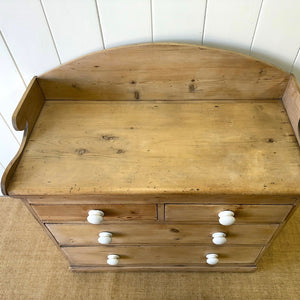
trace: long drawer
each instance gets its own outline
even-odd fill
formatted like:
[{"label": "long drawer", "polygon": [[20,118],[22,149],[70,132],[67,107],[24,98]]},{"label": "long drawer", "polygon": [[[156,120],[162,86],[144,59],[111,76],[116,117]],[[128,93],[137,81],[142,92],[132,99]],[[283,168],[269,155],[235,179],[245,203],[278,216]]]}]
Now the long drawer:
[{"label": "long drawer", "polygon": [[237,224],[248,223],[279,223],[284,220],[292,208],[292,205],[224,205],[213,205],[191,204],[165,204],[165,221],[188,222],[209,222],[218,223],[218,213],[225,210],[230,210],[234,212]]},{"label": "long drawer", "polygon": [[267,243],[273,235],[278,226],[277,224],[261,224],[233,225],[229,227],[225,227],[221,225],[208,225],[200,224],[196,225],[176,224],[125,224],[102,224],[98,225],[76,224],[46,224],[46,225],[60,245],[70,246],[93,245],[99,245],[98,238],[100,232],[108,232],[112,233],[112,245],[117,244],[143,244],[147,245],[156,244],[182,244],[186,243],[195,244],[212,244],[212,234],[215,232],[222,232],[226,233],[227,244],[253,244],[262,245]]},{"label": "long drawer", "polygon": [[157,220],[156,204],[144,204],[146,205],[138,204],[115,204],[111,205],[105,204],[86,204],[82,205],[78,204],[79,205],[32,205],[33,210],[34,210],[42,221],[47,222],[87,222],[88,210],[100,210],[104,212],[104,221],[119,221],[142,220]]},{"label": "long drawer", "polygon": [[241,263],[253,264],[262,249],[262,246],[239,246],[221,247],[221,248],[210,246],[134,246],[112,246],[106,247],[97,246],[93,247],[66,247],[62,248],[69,260],[71,265],[92,266],[103,265],[107,266],[107,256],[113,254],[119,255],[119,265],[110,267],[115,268],[126,265],[153,265],[176,264],[189,265],[206,264],[206,254],[215,253],[219,256],[219,265],[224,264]]}]

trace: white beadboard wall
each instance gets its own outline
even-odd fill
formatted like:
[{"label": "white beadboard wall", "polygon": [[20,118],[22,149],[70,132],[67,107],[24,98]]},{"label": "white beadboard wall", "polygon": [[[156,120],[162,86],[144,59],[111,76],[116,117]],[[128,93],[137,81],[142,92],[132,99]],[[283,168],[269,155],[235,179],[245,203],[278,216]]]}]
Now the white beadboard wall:
[{"label": "white beadboard wall", "polygon": [[59,56],[62,63],[91,52],[103,49],[103,41],[100,28],[96,3],[94,0],[87,0],[81,1],[75,0],[42,0],[42,3],[44,10],[57,50]]},{"label": "white beadboard wall", "polygon": [[156,42],[184,42],[202,44],[203,32],[206,8],[206,0],[189,0],[185,1],[181,0],[152,0],[152,13],[153,35],[153,41]]},{"label": "white beadboard wall", "polygon": [[292,71],[300,82],[300,0],[130,0],[0,0],[0,176],[17,151],[22,138],[22,132],[15,132],[11,124],[11,116],[26,87],[34,75],[39,75],[67,61],[94,51],[127,44],[147,42],[186,42],[200,44],[238,51],[267,61],[289,72]]},{"label": "white beadboard wall", "polygon": [[249,54],[259,15],[262,3],[262,0],[231,0],[227,1],[217,0],[207,1],[207,6],[204,37],[203,42],[207,45],[213,47],[217,47],[221,46],[222,48],[239,52],[246,54]]}]

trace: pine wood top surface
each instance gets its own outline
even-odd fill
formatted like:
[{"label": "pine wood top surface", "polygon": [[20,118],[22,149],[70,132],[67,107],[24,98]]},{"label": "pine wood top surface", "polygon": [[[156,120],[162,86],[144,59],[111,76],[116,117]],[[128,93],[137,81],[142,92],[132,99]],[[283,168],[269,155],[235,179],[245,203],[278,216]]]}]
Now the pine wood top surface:
[{"label": "pine wood top surface", "polygon": [[244,101],[149,101],[145,102],[133,101],[46,101],[34,128],[19,164],[8,188],[9,195],[43,195],[47,194],[62,195],[87,194],[168,193],[231,194],[300,194],[300,157],[299,148],[281,101],[275,100],[266,100]]}]

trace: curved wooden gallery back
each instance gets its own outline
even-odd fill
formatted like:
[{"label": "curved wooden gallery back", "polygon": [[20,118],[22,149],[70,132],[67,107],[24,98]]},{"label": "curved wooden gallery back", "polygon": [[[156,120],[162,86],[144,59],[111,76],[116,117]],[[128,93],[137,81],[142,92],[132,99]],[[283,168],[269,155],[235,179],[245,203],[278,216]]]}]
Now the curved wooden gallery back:
[{"label": "curved wooden gallery back", "polygon": [[205,100],[212,99],[277,99],[281,98],[288,82],[289,74],[261,61],[238,53],[189,44],[146,44],[122,47],[101,51],[88,55],[61,66],[39,77],[38,80],[46,99],[99,100],[188,100],[201,99]]},{"label": "curved wooden gallery back", "polygon": [[[294,76],[274,66],[249,56],[225,50],[189,44],[165,43],[155,43],[121,47],[104,50],[87,55],[65,64],[40,76],[38,81],[46,99],[91,100],[189,100],[246,100],[279,99],[283,100],[299,143],[300,113],[300,89]],[[290,83],[287,87],[290,78]]]}]

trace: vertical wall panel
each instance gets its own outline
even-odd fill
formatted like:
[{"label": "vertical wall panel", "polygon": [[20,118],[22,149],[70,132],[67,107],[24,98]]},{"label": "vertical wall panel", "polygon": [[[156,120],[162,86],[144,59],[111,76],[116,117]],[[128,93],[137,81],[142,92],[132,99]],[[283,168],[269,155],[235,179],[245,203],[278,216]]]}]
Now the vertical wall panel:
[{"label": "vertical wall panel", "polygon": [[105,46],[107,48],[128,44],[148,42],[152,42],[151,23],[151,11],[150,0],[97,0],[98,4],[100,18]]},{"label": "vertical wall panel", "polygon": [[0,27],[4,37],[27,84],[28,84],[34,75],[38,75],[58,65],[59,61],[52,40],[51,35],[46,22],[40,2],[37,0],[4,0],[0,2]]},{"label": "vertical wall panel", "polygon": [[6,167],[17,152],[19,148],[19,145],[16,140],[12,135],[10,130],[5,123],[1,115],[0,116],[0,161],[3,166]]},{"label": "vertical wall panel", "polygon": [[163,41],[174,41],[183,42],[202,43],[202,36],[205,12],[206,0],[152,0],[153,30],[153,38],[154,42]]},{"label": "vertical wall panel", "polygon": [[252,53],[251,54],[257,57],[270,62],[287,71],[290,71],[291,67],[300,45],[300,0],[264,0],[256,32],[253,43]]},{"label": "vertical wall panel", "polygon": [[58,52],[62,62],[68,61],[77,57],[94,51],[103,49],[103,46],[95,0],[42,0],[44,8]]},{"label": "vertical wall panel", "polygon": [[14,131],[11,119],[14,111],[26,88],[21,78],[5,44],[0,34],[0,98],[0,111],[6,122],[10,127],[11,130],[21,143],[23,133],[18,131]]},{"label": "vertical wall panel", "polygon": [[249,54],[250,48],[256,25],[262,1],[263,0],[226,0],[228,1],[220,0],[209,0],[207,6],[205,27],[203,43],[209,46],[218,47],[226,49],[233,50]]},{"label": "vertical wall panel", "polygon": [[[3,166],[2,166],[0,162],[0,180],[1,180],[4,170]],[[1,191],[1,188],[0,190],[0,196],[4,196],[3,195]]]},{"label": "vertical wall panel", "polygon": [[293,66],[292,72],[292,74],[293,72],[296,77],[299,84],[300,86],[300,48],[298,51],[298,54],[296,58],[295,62]]}]

